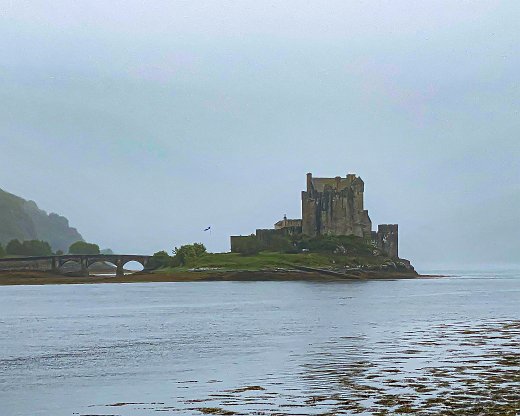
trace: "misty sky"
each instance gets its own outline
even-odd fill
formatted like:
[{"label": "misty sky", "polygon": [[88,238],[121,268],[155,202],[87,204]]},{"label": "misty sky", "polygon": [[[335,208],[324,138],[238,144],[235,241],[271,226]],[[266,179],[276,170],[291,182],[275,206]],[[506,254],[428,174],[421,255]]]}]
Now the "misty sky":
[{"label": "misty sky", "polygon": [[[514,1],[245,1],[61,1],[0,0],[0,188],[37,202],[41,208],[65,215],[86,239],[119,252],[148,253],[195,241],[204,242],[211,251],[229,251],[229,236],[269,227],[284,215],[301,217],[300,195],[308,171],[319,177],[357,173],[365,180],[365,204],[374,223],[400,223],[400,255],[411,259],[417,268],[520,263],[520,2]],[[212,235],[201,230],[212,225]]]}]

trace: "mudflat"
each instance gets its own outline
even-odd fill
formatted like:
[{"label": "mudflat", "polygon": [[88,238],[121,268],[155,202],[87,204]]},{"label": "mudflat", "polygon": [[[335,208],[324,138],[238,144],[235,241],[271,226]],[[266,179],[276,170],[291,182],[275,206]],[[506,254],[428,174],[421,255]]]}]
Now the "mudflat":
[{"label": "mudflat", "polygon": [[282,270],[242,271],[182,271],[171,273],[153,273],[139,272],[119,277],[107,275],[77,276],[69,276],[40,271],[0,271],[0,285],[35,285],[58,284],[86,284],[109,283],[134,283],[157,282],[236,281],[295,281],[318,280],[324,281],[381,279],[404,279],[432,277],[430,276],[421,276],[413,271],[361,271],[355,274],[333,275],[316,271]]}]

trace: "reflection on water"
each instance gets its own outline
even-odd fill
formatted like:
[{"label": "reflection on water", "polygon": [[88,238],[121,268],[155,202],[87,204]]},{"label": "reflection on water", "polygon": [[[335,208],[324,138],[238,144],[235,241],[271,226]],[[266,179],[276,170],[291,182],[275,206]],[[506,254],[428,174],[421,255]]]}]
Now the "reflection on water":
[{"label": "reflection on water", "polygon": [[242,283],[228,282],[28,287],[0,288],[0,401],[3,407],[2,415],[152,415],[161,414],[327,415],[342,414],[381,415],[413,414],[422,415],[517,415],[520,411],[520,279],[517,273],[494,273],[434,280],[338,283],[272,282]]}]

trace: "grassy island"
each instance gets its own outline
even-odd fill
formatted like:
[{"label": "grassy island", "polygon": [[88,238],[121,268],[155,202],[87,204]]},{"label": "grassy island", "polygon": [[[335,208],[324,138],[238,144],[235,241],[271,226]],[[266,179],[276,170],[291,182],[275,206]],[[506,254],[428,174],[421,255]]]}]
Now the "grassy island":
[{"label": "grassy island", "polygon": [[337,254],[315,253],[291,253],[261,252],[254,255],[244,255],[237,253],[208,253],[202,256],[189,259],[184,265],[175,267],[166,267],[156,270],[157,273],[196,272],[215,270],[216,271],[259,271],[289,269],[299,270],[300,269],[311,268],[335,271],[339,272],[343,271],[364,269],[369,270],[381,270],[402,268],[406,268],[407,262],[400,259],[395,260],[386,257],[366,256],[346,256]]},{"label": "grassy island", "polygon": [[418,275],[408,260],[388,257],[360,238],[349,236],[335,236],[302,240],[283,247],[277,252],[261,250],[261,247],[249,247],[245,253],[208,253],[203,245],[199,243],[177,247],[173,251],[173,257],[164,251],[156,252],[149,262],[149,270],[118,277],[108,275],[98,276],[63,276],[44,271],[8,271],[0,272],[0,284],[51,284],[74,283],[110,283],[188,281],[233,281],[290,280],[328,280],[416,278]]},{"label": "grassy island", "polygon": [[262,251],[260,246],[247,248],[241,253],[207,253],[203,245],[199,244],[184,246],[175,249],[173,257],[168,256],[166,252],[159,252],[154,255],[157,267],[152,274],[195,280],[287,280],[332,279],[397,278],[412,278],[418,276],[408,260],[388,257],[361,238],[350,236],[325,236],[310,239],[303,238],[293,241],[282,242],[280,251]]}]

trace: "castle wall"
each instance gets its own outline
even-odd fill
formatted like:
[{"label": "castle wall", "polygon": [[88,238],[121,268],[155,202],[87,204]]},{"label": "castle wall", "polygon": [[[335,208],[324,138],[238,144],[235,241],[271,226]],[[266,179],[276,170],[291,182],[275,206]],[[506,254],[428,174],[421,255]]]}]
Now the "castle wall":
[{"label": "castle wall", "polygon": [[295,226],[289,226],[284,228],[274,229],[257,229],[256,234],[248,236],[230,236],[231,248],[231,252],[243,252],[251,243],[251,238],[255,238],[258,242],[262,250],[270,250],[277,251],[281,245],[280,240],[285,241],[285,237],[293,235],[302,234],[302,227],[297,225]]},{"label": "castle wall", "polygon": [[256,229],[256,236],[261,245],[263,249],[277,251],[280,247],[282,241],[286,241],[286,237],[293,235],[301,234],[302,230],[301,226],[290,226],[285,228],[277,229]]},{"label": "castle wall", "polygon": [[236,253],[243,252],[245,248],[249,246],[249,242],[251,238],[251,236],[230,236],[230,238],[231,252]]},{"label": "castle wall", "polygon": [[318,207],[317,202],[308,192],[304,191],[302,193],[302,232],[307,235],[313,237],[317,235],[318,226],[317,222],[318,214]]},{"label": "castle wall", "polygon": [[256,232],[256,236],[260,243],[261,242],[262,246],[268,248],[272,240],[277,238],[278,237],[282,237],[286,235],[283,229],[257,229]]}]

